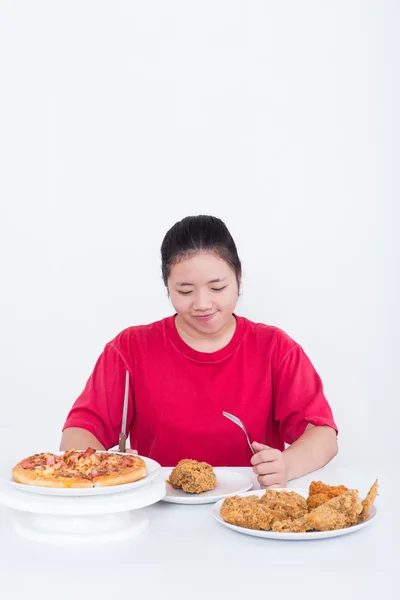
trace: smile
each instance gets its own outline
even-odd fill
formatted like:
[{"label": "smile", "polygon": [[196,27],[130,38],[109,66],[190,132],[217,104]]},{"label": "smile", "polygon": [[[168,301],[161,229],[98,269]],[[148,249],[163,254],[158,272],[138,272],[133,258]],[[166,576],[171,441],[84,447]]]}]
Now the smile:
[{"label": "smile", "polygon": [[194,315],[194,318],[201,321],[208,321],[212,319],[217,313],[218,312],[215,312],[210,314],[204,315]]}]

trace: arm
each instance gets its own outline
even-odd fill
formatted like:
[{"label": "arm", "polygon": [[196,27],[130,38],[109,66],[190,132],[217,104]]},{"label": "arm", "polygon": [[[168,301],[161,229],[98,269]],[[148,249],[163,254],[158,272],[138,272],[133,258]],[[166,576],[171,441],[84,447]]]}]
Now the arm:
[{"label": "arm", "polygon": [[283,452],[283,459],[286,466],[286,477],[287,481],[301,477],[324,466],[337,455],[338,449],[337,437],[335,430],[327,426],[314,426],[309,424],[304,434]]},{"label": "arm", "polygon": [[[118,444],[119,436],[121,429],[126,377],[128,366],[119,349],[117,351],[112,345],[107,344],[86,384],[85,388],[72,407],[63,426],[63,433],[60,445],[61,450],[76,448],[86,450],[89,446],[95,449],[108,449]],[[127,432],[129,432],[133,416],[132,384],[130,380],[127,422]]]},{"label": "arm", "polygon": [[280,440],[290,446],[284,452],[258,443],[253,444],[256,454],[250,459],[262,487],[276,486],[285,487],[288,480],[298,478],[327,464],[336,454],[338,450],[336,435],[337,430],[330,407],[324,395],[322,382],[310,360],[301,347],[282,332],[278,336],[276,345],[277,358],[273,366],[276,370],[273,376],[274,419],[278,429]]},{"label": "arm", "polygon": [[330,461],[337,453],[338,447],[335,430],[327,426],[314,426],[309,424],[303,434],[288,448],[282,452],[256,442],[253,445],[256,453],[252,458],[253,470],[258,476],[258,481],[262,487],[269,487],[273,486],[286,487],[287,481],[298,478],[322,467]]},{"label": "arm", "polygon": [[100,443],[94,435],[85,429],[77,427],[70,427],[63,430],[60,446],[60,450],[63,451],[74,449],[79,450],[85,450],[90,447],[96,450],[105,450],[104,446]]}]

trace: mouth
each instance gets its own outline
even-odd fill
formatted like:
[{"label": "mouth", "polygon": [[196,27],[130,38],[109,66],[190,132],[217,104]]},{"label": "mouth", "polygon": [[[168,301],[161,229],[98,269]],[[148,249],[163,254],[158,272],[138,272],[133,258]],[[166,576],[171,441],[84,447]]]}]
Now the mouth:
[{"label": "mouth", "polygon": [[217,310],[216,312],[205,315],[194,315],[194,318],[202,322],[211,320],[217,313]]}]

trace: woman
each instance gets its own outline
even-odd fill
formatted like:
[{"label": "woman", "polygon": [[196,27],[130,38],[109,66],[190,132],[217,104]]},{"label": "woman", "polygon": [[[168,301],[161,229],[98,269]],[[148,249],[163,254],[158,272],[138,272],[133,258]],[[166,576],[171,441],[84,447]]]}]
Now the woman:
[{"label": "woman", "polygon": [[[130,371],[130,391],[127,426],[132,446],[142,455],[153,458],[165,466],[174,466],[182,458],[191,458],[218,466],[245,466],[251,463],[262,487],[285,486],[286,482],[322,467],[337,454],[337,429],[318,374],[300,346],[278,328],[253,322],[234,313],[241,284],[241,265],[235,244],[226,226],[220,219],[209,216],[188,217],[177,223],[166,233],[161,249],[163,278],[176,314],[151,324],[127,328],[106,345],[82,393],[73,406],[64,425],[60,449],[85,448],[108,449],[117,444],[121,427],[126,370]],[[242,419],[254,443],[256,454],[252,455],[242,431],[222,415],[224,410]]]}]

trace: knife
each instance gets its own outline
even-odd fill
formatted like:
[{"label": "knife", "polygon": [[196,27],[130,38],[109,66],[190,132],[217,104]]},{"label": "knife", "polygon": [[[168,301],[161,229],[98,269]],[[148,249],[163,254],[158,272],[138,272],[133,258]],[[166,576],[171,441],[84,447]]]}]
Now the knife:
[{"label": "knife", "polygon": [[122,418],[122,423],[121,432],[119,438],[119,451],[125,453],[126,451],[126,442],[127,434],[126,436],[127,413],[128,409],[129,387],[129,371],[127,370],[126,372],[125,389],[123,409]]}]

